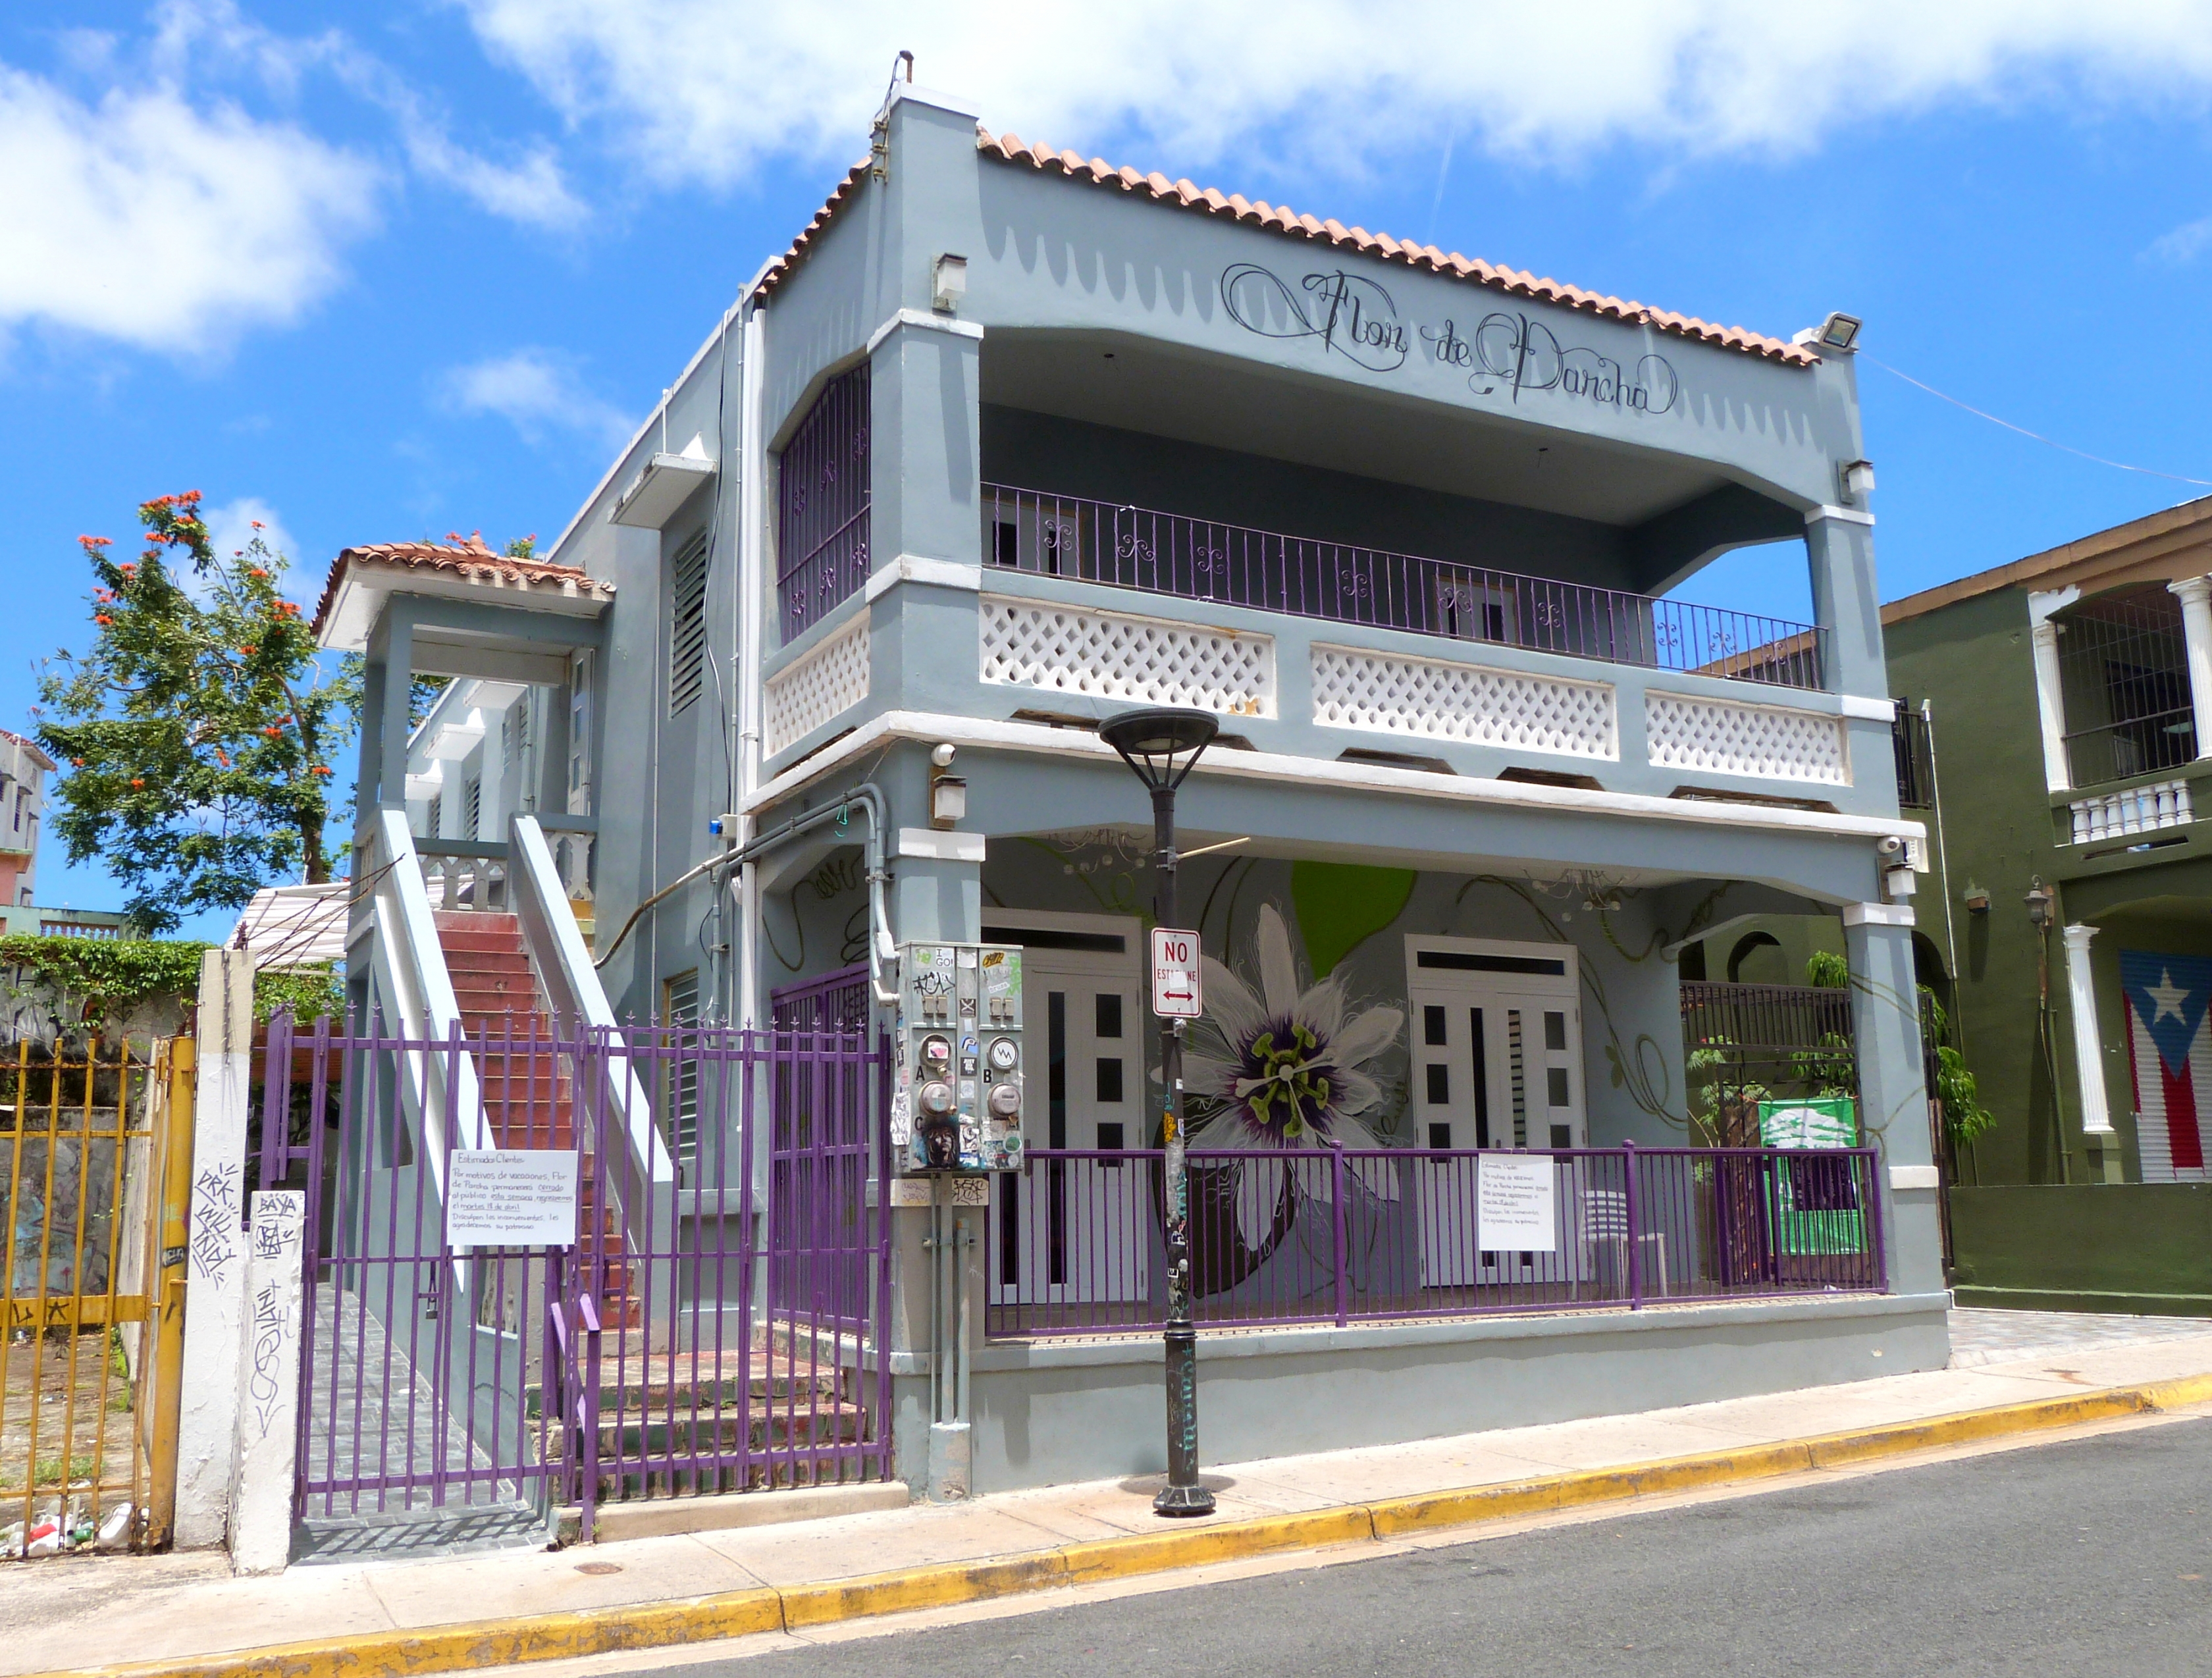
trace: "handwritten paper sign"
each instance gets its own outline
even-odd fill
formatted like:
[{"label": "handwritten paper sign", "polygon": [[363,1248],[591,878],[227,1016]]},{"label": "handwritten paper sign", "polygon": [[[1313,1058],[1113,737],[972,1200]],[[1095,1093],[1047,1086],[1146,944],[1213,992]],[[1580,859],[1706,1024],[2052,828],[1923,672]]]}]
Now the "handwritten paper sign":
[{"label": "handwritten paper sign", "polygon": [[1549,1156],[1479,1155],[1477,1193],[1480,1247],[1486,1250],[1553,1251],[1557,1244],[1555,1168]]},{"label": "handwritten paper sign", "polygon": [[576,1243],[579,1155],[575,1150],[465,1150],[450,1154],[447,1183],[447,1240],[449,1248],[573,1246]]}]

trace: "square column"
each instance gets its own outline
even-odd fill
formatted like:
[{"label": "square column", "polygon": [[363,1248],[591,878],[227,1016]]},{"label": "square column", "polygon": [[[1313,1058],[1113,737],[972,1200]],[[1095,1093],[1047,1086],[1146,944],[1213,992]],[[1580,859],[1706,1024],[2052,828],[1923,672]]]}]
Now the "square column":
[{"label": "square column", "polygon": [[1815,619],[1826,635],[1821,680],[1830,691],[1879,698],[1889,697],[1872,541],[1873,514],[1862,510],[1838,506],[1820,506],[1805,514],[1810,582]]},{"label": "square column", "polygon": [[2199,761],[2212,756],[2212,576],[2198,575],[2168,584],[2168,588],[2181,602],[2195,733],[2195,756]]},{"label": "square column", "polygon": [[1887,1201],[1888,1265],[1892,1290],[1899,1293],[1933,1293],[1944,1289],[1936,1167],[1930,1126],[1929,1093],[1925,1086],[1917,992],[1911,942],[1912,912],[1909,905],[1867,903],[1844,905],[1842,914],[1850,981],[1862,1124],[1880,1151]]}]

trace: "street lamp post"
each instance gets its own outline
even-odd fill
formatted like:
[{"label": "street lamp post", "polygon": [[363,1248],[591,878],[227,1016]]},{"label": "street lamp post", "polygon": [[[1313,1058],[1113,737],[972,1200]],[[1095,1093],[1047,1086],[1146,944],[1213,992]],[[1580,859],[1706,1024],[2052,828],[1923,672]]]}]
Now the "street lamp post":
[{"label": "street lamp post", "polygon": [[[1170,1517],[1201,1516],[1214,1511],[1213,1495],[1198,1479],[1195,1333],[1191,1321],[1188,1204],[1182,1079],[1182,1019],[1160,1019],[1161,1063],[1164,1099],[1167,1307],[1164,1335],[1167,1409],[1168,1483],[1153,1501],[1156,1514]],[[1124,714],[1101,726],[1100,733],[1151,791],[1155,825],[1155,921],[1163,928],[1178,927],[1175,807],[1176,792],[1218,731],[1218,721],[1206,713],[1177,708],[1149,708]]]}]

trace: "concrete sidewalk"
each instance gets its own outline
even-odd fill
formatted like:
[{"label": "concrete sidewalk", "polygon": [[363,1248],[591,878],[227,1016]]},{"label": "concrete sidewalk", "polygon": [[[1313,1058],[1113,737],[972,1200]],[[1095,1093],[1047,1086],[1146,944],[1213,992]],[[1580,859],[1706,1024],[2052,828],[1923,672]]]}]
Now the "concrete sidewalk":
[{"label": "concrete sidewalk", "polygon": [[[1381,1534],[1381,1501],[1540,1483],[1569,1487],[1547,1506],[1785,1472],[1774,1449],[1822,1436],[1886,1429],[2004,1407],[2041,1404],[2040,1409],[1926,1435],[1930,1443],[2063,1426],[2073,1413],[2051,1402],[2212,1374],[2212,1325],[2142,1319],[2032,1318],[2025,1313],[1961,1313],[1962,1362],[1948,1370],[1682,1408],[1214,1468],[1207,1475],[1221,1506],[1209,1523],[1160,1523],[1148,1507],[1158,1479],[1108,1481],[766,1527],[544,1551],[296,1568],[277,1578],[232,1578],[222,1555],[69,1559],[9,1567],[0,1591],[0,1674],[17,1675],[137,1663],[171,1663],[311,1639],[367,1638],[369,1646],[326,1662],[331,1671],[428,1671],[459,1663],[452,1638],[405,1651],[392,1634],[471,1622],[665,1605],[621,1634],[624,1645],[672,1644],[788,1626],[1007,1594],[1082,1577],[1133,1573]],[[1576,1482],[1657,1458],[1686,1466],[1577,1498]],[[1431,1527],[1479,1518],[1477,1498],[1427,1505]],[[882,1576],[933,1567],[938,1583],[902,1599]],[[987,1564],[953,1595],[943,1583],[946,1565]],[[1911,1438],[1893,1438],[1860,1456],[1916,1448]],[[1127,1540],[1175,1533],[1176,1552]],[[513,1634],[482,1652],[520,1659]],[[1501,1498],[1498,1512],[1525,1512],[1536,1503]],[[2087,1404],[2080,1419],[2118,1413]],[[543,1653],[577,1652],[549,1640]],[[1972,1318],[1996,1320],[1979,1335]]]}]

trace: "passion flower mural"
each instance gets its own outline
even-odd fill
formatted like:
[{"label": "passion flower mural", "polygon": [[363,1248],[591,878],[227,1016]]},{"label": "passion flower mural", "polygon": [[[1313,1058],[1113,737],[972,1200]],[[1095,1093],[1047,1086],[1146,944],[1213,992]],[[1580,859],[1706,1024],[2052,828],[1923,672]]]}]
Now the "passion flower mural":
[{"label": "passion flower mural", "polygon": [[[1340,976],[1304,983],[1287,927],[1273,903],[1259,908],[1255,937],[1240,973],[1210,957],[1205,959],[1206,1011],[1183,1067],[1191,1109],[1190,1150],[1238,1150],[1237,1161],[1194,1160],[1192,1213],[1197,1292],[1215,1295],[1248,1280],[1302,1231],[1302,1212],[1319,1207],[1331,1240],[1338,1177],[1328,1149],[1376,1150],[1383,1146],[1365,1122],[1387,1099],[1372,1064],[1397,1042],[1406,1017],[1400,1008],[1355,1004]],[[1362,1204],[1346,1207],[1348,1225],[1363,1231],[1391,1217],[1401,1193],[1395,1159],[1346,1158],[1343,1163],[1346,1195]]]}]

